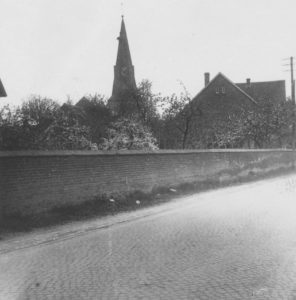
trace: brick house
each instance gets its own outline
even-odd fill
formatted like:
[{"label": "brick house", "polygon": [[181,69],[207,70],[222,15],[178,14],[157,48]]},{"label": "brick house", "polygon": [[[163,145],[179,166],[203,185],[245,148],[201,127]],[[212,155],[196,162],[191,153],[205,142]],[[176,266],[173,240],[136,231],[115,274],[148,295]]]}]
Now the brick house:
[{"label": "brick house", "polygon": [[[285,81],[252,82],[249,78],[245,83],[234,83],[223,74],[219,73],[210,81],[210,73],[205,73],[205,86],[192,100],[193,105],[198,108],[200,113],[193,123],[188,146],[193,148],[206,147],[217,147],[217,145],[212,145],[210,140],[213,140],[217,130],[227,126],[231,128],[236,125],[235,120],[239,115],[255,109],[263,99],[275,102],[283,101],[286,99],[285,86]],[[245,141],[240,147],[252,147],[252,141]]]},{"label": "brick house", "polygon": [[211,116],[211,118],[223,118],[228,115],[233,113],[237,113],[244,110],[248,109],[253,108],[257,105],[257,101],[229,79],[223,74],[219,72],[210,82],[210,77],[209,73],[205,73],[205,87],[192,99],[193,103],[196,103],[202,112],[204,117]]}]

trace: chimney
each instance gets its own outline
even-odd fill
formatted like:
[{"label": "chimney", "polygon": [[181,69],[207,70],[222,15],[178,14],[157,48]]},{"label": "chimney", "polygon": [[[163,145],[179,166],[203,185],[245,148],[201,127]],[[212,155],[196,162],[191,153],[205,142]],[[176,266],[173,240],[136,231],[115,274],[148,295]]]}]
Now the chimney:
[{"label": "chimney", "polygon": [[249,78],[247,78],[246,81],[248,88],[251,84],[251,79]]},{"label": "chimney", "polygon": [[205,74],[204,72],[204,78],[205,86],[207,86],[209,84],[210,80],[210,73],[206,72]]}]

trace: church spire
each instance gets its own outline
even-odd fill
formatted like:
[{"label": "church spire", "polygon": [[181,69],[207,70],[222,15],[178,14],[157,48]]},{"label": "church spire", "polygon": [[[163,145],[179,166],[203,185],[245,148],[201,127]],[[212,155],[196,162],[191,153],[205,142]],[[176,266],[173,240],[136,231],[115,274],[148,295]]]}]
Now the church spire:
[{"label": "church spire", "polygon": [[124,97],[127,93],[131,93],[136,90],[136,84],[134,72],[134,68],[131,57],[125,24],[124,19],[122,15],[120,34],[118,38],[118,49],[116,63],[114,67],[114,80],[113,85],[112,96],[110,99],[110,105],[112,110],[116,113],[120,101],[122,101]]},{"label": "church spire", "polygon": [[127,67],[132,67],[132,63],[130,51],[128,42],[126,30],[124,21],[124,17],[122,14],[121,28],[119,37],[117,38],[119,42],[118,47],[117,58],[116,62],[116,66]]}]

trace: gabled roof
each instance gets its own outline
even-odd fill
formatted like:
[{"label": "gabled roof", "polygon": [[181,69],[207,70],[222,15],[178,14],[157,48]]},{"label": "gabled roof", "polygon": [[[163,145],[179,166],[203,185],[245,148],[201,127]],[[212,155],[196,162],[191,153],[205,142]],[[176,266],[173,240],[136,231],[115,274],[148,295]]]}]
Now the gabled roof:
[{"label": "gabled roof", "polygon": [[254,82],[246,83],[237,83],[235,84],[253,98],[259,101],[262,99],[270,100],[275,101],[286,101],[285,82],[284,80],[280,80],[278,81]]},{"label": "gabled roof", "polygon": [[255,101],[253,97],[252,97],[248,94],[242,89],[234,83],[222,73],[220,71],[209,83],[209,84],[204,87],[193,99],[193,100],[198,98],[202,93],[212,85],[219,76],[224,78],[227,81],[236,89],[241,93],[248,99],[253,103],[257,105],[258,104],[257,101]]},{"label": "gabled roof", "polygon": [[0,78],[0,97],[7,97],[7,95],[1,80]]}]

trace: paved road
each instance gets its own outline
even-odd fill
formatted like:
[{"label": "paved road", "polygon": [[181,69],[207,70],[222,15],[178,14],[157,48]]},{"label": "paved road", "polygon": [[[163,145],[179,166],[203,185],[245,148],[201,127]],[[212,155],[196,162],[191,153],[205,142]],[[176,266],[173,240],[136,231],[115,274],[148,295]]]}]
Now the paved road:
[{"label": "paved road", "polygon": [[[296,176],[289,176],[195,195],[149,210],[144,218],[145,210],[125,216],[125,223],[118,217],[120,223],[104,228],[81,232],[74,237],[70,233],[68,238],[61,238],[54,241],[30,247],[31,234],[21,239],[27,248],[16,250],[6,248],[7,244],[15,245],[15,241],[0,242],[0,248],[8,250],[0,255],[0,299],[133,299],[296,299]],[[50,236],[49,232],[37,234],[42,241],[42,235]],[[78,225],[74,223],[72,233],[75,233]],[[81,227],[94,226],[86,223]]]}]

